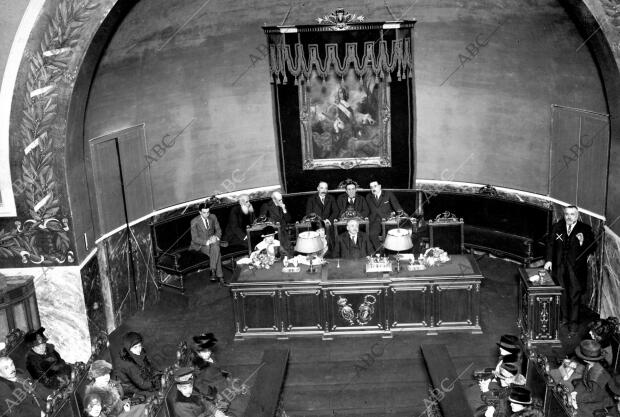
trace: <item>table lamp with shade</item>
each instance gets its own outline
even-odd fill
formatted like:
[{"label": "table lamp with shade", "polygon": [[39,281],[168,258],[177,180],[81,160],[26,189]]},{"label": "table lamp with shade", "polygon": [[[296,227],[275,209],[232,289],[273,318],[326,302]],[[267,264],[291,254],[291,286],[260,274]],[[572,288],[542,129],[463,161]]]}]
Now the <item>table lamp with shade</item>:
[{"label": "table lamp with shade", "polygon": [[312,231],[301,232],[298,236],[295,247],[295,251],[304,254],[308,255],[308,257],[310,264],[308,271],[311,274],[316,272],[313,266],[312,262],[313,254],[317,253],[323,249],[323,243],[320,236],[318,232]]},{"label": "table lamp with shade", "polygon": [[405,229],[396,228],[388,231],[383,245],[386,249],[397,252],[397,272],[400,272],[400,252],[410,250],[413,246],[410,233]]}]

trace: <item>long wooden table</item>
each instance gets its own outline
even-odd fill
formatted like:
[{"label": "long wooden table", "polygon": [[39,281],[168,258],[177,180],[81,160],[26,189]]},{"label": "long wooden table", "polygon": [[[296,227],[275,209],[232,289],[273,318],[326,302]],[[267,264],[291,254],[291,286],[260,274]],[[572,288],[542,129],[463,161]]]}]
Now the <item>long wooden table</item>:
[{"label": "long wooden table", "polygon": [[287,338],[292,335],[320,335],[325,339],[331,339],[335,335],[375,333],[387,338],[400,331],[419,331],[434,335],[441,331],[465,330],[481,334],[479,307],[480,287],[483,277],[474,258],[469,255],[452,255],[451,260],[447,263],[420,271],[407,271],[405,267],[398,273],[365,273],[365,261],[331,260],[314,274],[307,273],[307,267],[301,266],[301,273],[283,273],[281,264],[275,264],[270,269],[252,270],[244,266],[237,269],[230,286],[234,309],[236,341],[247,337],[268,337]]}]

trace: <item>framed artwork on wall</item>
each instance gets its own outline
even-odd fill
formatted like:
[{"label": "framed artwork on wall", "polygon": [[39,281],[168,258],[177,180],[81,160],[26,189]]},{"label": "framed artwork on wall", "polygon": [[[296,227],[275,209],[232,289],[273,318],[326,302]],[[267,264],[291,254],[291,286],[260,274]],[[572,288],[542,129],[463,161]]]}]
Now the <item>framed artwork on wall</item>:
[{"label": "framed artwork on wall", "polygon": [[273,93],[274,119],[281,183],[284,191],[290,193],[314,189],[319,181],[326,181],[334,186],[345,174],[363,184],[376,179],[386,188],[412,188],[415,183],[415,106],[413,32],[414,21],[367,22],[362,16],[339,10],[317,19],[318,24],[262,27],[268,40],[269,56],[269,75]]}]

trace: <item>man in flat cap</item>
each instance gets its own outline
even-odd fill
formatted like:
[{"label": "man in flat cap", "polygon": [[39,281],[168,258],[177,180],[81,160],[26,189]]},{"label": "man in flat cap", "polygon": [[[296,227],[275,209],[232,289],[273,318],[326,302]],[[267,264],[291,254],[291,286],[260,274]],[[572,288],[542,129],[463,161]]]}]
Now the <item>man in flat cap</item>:
[{"label": "man in flat cap", "polygon": [[24,336],[24,341],[30,348],[26,355],[26,367],[32,378],[48,388],[54,390],[68,384],[71,378],[71,368],[61,357],[55,349],[53,344],[47,343],[48,339],[44,335],[45,328],[42,327],[37,330],[30,331]]},{"label": "man in flat cap", "polygon": [[34,382],[16,370],[13,360],[5,355],[0,358],[0,415],[7,417],[45,417],[46,402],[46,398],[52,392]]},{"label": "man in flat cap", "polygon": [[176,417],[227,417],[225,413],[217,409],[214,403],[205,397],[194,385],[193,368],[189,367],[184,367],[174,370],[174,378],[177,390],[173,403],[173,407]]}]

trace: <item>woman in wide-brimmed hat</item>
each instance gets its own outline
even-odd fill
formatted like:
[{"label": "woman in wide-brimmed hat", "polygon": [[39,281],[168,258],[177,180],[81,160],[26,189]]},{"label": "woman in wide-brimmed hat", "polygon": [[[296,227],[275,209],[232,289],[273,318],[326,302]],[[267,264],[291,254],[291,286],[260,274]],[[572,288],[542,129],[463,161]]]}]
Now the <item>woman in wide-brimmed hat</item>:
[{"label": "woman in wide-brimmed hat", "polygon": [[110,378],[112,369],[112,365],[106,361],[102,360],[95,360],[92,364],[89,370],[88,377],[89,381],[85,390],[85,394],[95,394],[99,395],[104,414],[109,417],[117,417],[144,416],[145,406],[142,404],[134,404],[133,406],[129,400],[123,400],[124,394],[122,387],[120,383]]},{"label": "woman in wide-brimmed hat", "polygon": [[55,349],[54,345],[49,343],[47,338],[44,334],[45,328],[41,327],[40,329],[29,331],[24,337],[24,342],[29,348],[26,357],[26,367],[32,378],[47,388],[54,390],[59,388],[68,384],[71,378],[72,369],[61,357]]},{"label": "woman in wide-brimmed hat", "polygon": [[610,394],[606,391],[606,387],[611,378],[609,374],[599,362],[604,358],[600,344],[593,340],[583,340],[575,349],[575,355],[585,363],[585,370],[582,378],[572,382],[575,388],[572,395],[577,406],[578,416],[592,417],[594,410],[607,407],[613,405],[613,400]]}]

